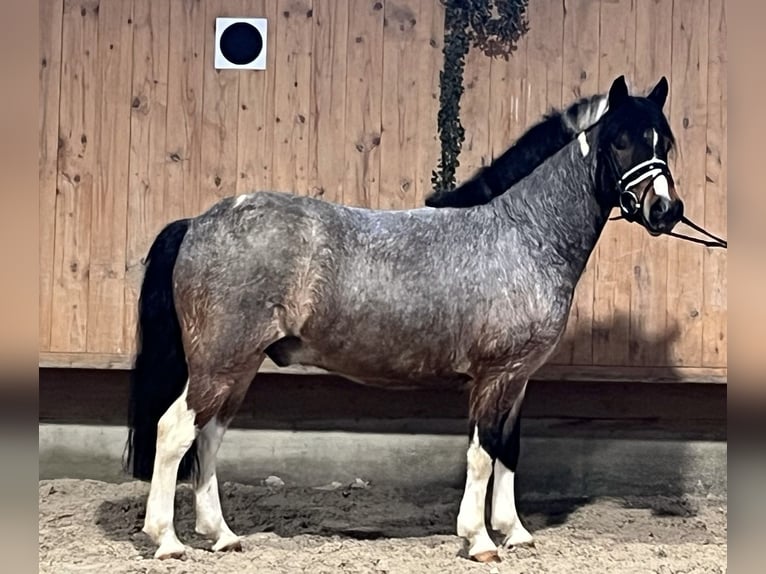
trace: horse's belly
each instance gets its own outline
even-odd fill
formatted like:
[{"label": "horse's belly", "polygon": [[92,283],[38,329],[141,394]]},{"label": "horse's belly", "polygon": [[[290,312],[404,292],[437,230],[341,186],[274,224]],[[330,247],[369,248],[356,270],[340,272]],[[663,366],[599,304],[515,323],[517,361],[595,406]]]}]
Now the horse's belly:
[{"label": "horse's belly", "polygon": [[460,372],[447,362],[440,364],[428,363],[426,351],[416,359],[412,354],[412,349],[406,350],[384,352],[356,347],[353,351],[328,348],[324,345],[313,345],[296,338],[285,338],[275,343],[267,349],[267,353],[278,366],[299,365],[317,367],[366,385],[398,389],[437,388],[460,388],[471,379],[468,375]]}]

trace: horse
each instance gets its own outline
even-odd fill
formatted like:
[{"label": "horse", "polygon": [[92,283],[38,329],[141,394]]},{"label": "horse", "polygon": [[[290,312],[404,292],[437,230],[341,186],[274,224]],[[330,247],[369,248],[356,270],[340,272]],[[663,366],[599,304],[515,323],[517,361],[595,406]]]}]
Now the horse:
[{"label": "horse", "polygon": [[149,250],[139,297],[138,347],[131,385],[125,466],[136,478],[150,481],[143,530],[157,546],[155,558],[181,558],[186,550],[176,535],[173,520],[176,481],[191,479],[195,490],[196,531],[213,541],[212,550],[241,550],[241,539],[229,529],[221,510],[214,459],[225,432],[264,359],[268,356],[278,365],[311,365],[364,384],[403,389],[439,390],[465,386],[469,390],[466,482],[456,521],[456,533],[466,541],[469,557],[481,563],[500,559],[485,522],[485,499],[490,478],[494,476],[490,522],[507,547],[533,542],[515,510],[514,480],[519,454],[519,416],[528,380],[553,352],[564,331],[576,285],[614,206],[653,235],[670,232],[683,215],[683,202],[677,193],[666,158],[676,142],[663,110],[669,87],[663,76],[647,96],[630,95],[623,75],[611,84],[602,116],[523,178],[484,204],[463,208],[365,209],[283,192],[263,191],[222,199],[199,216],[170,222],[156,237]]},{"label": "horse", "polygon": [[481,168],[470,178],[452,190],[437,190],[425,198],[425,205],[431,207],[470,207],[483,204],[506,191],[510,186],[526,177],[541,163],[575,138],[581,132],[595,124],[606,111],[607,103],[606,94],[597,94],[580,98],[563,110],[551,110],[543,116],[542,120],[525,131],[512,146],[508,148],[488,165]]}]

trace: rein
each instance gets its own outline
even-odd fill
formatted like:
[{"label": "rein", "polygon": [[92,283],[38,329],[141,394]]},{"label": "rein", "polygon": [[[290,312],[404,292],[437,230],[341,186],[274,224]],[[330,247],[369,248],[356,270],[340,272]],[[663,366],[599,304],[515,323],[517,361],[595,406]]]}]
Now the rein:
[{"label": "rein", "polygon": [[[727,249],[727,241],[709,232],[692,221],[685,216],[682,216],[681,222],[712,239],[714,241],[710,241],[677,233],[672,231],[664,234],[685,240],[701,244],[707,247],[719,247]],[[624,215],[621,215],[612,217],[608,220],[612,221],[624,219],[630,221],[630,219]]]}]

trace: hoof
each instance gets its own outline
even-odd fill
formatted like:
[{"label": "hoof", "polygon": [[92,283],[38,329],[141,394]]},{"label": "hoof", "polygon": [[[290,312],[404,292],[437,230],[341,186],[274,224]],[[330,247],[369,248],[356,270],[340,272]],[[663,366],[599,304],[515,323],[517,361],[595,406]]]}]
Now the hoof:
[{"label": "hoof", "polygon": [[508,550],[511,550],[517,548],[536,548],[535,541],[533,540],[528,540],[530,541],[514,542],[508,541],[503,543],[503,547]]},{"label": "hoof", "polygon": [[220,540],[213,545],[212,550],[215,552],[242,552],[242,547],[241,540],[237,538],[232,539]]},{"label": "hoof", "polygon": [[186,550],[185,546],[180,542],[172,531],[166,533],[163,539],[155,553],[153,558],[162,560],[171,559],[181,559],[185,556]]},{"label": "hoof", "polygon": [[485,551],[477,554],[471,557],[475,561],[480,563],[484,563],[499,562],[501,561],[497,552],[498,551]]},{"label": "hoof", "polygon": [[507,549],[518,547],[535,547],[534,537],[523,527],[517,527],[503,542],[503,547]]},{"label": "hoof", "polygon": [[153,558],[161,560],[174,559],[183,559],[185,555],[185,548],[182,546],[178,547],[160,547],[155,553]]}]

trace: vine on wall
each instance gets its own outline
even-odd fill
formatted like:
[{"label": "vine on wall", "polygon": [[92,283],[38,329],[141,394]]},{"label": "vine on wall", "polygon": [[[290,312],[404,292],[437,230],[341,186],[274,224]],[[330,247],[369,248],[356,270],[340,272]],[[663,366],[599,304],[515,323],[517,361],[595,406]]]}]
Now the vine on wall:
[{"label": "vine on wall", "polygon": [[443,67],[440,73],[440,106],[437,119],[441,148],[437,169],[432,172],[431,182],[435,192],[450,191],[455,187],[455,176],[465,132],[460,120],[460,101],[464,91],[463,80],[466,55],[471,47],[480,49],[488,57],[500,57],[507,60],[516,49],[519,40],[529,30],[526,11],[528,0],[440,0],[445,8],[443,56]]}]

